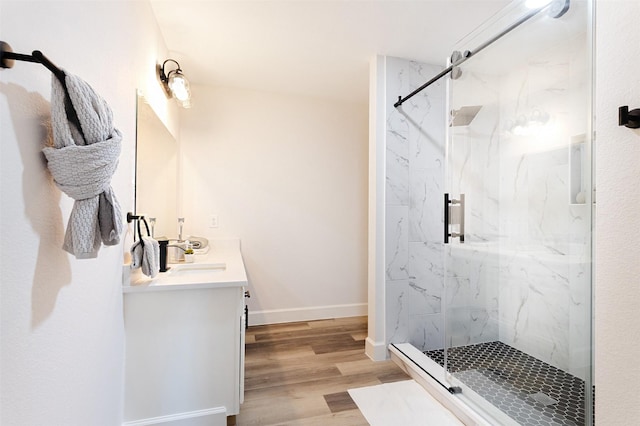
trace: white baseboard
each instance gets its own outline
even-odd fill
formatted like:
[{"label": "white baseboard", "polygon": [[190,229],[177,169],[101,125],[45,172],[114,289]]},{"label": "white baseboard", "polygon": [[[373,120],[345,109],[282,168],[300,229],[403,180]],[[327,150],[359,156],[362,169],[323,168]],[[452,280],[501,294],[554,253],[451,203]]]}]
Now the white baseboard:
[{"label": "white baseboard", "polygon": [[226,407],[214,407],[214,408],[174,414],[143,419],[123,423],[122,426],[153,426],[155,425],[170,426],[226,426],[227,422]]},{"label": "white baseboard", "polygon": [[360,316],[367,316],[367,303],[361,304],[336,305],[328,306],[321,306],[301,308],[255,311],[249,311],[249,326],[303,321]]},{"label": "white baseboard", "polygon": [[365,353],[368,357],[374,361],[383,361],[389,358],[389,355],[386,344],[383,342],[377,342],[373,341],[370,337],[367,337],[365,343]]}]

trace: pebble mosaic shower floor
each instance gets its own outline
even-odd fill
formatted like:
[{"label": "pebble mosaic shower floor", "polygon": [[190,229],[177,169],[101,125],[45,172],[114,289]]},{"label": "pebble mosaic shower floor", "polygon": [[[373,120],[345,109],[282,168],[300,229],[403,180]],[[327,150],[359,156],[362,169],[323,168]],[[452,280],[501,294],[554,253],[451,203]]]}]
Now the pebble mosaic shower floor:
[{"label": "pebble mosaic shower floor", "polygon": [[[585,404],[584,389],[585,385],[583,380],[547,364],[501,342],[491,342],[454,348],[448,352],[449,369],[455,376],[488,401],[522,425],[563,425],[572,426],[585,424],[584,409]],[[444,354],[443,349],[423,352],[440,365],[444,367]]]}]

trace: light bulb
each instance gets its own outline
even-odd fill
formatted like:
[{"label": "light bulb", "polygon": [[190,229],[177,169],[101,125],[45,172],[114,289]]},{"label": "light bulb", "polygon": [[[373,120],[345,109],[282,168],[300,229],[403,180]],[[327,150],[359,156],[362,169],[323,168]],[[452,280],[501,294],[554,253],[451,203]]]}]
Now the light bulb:
[{"label": "light bulb", "polygon": [[190,92],[188,80],[181,74],[177,73],[172,73],[169,79],[168,85],[174,97],[179,101],[183,103],[189,101],[191,95]]}]

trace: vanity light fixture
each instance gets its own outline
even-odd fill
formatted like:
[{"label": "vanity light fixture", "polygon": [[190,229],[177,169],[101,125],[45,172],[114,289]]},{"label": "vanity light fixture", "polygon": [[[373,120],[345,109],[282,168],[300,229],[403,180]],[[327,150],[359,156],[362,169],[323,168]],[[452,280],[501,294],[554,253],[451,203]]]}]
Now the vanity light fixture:
[{"label": "vanity light fixture", "polygon": [[[179,63],[173,59],[166,59],[162,65],[157,65],[158,74],[167,97],[171,97],[175,98],[179,105],[185,108],[190,108],[191,104],[191,94],[188,81],[183,73]],[[166,67],[168,62],[174,63],[177,68],[166,71]]]}]

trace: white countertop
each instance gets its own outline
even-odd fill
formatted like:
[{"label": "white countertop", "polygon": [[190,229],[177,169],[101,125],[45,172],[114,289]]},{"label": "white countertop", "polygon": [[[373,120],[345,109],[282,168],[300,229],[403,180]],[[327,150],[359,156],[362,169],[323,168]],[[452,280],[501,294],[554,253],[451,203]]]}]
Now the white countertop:
[{"label": "white countertop", "polygon": [[150,278],[142,274],[140,269],[131,272],[129,280],[130,286],[123,282],[123,293],[158,291],[168,291],[211,288],[240,287],[246,287],[248,283],[238,240],[210,241],[210,248],[207,254],[196,254],[194,263],[167,264],[170,269],[166,272],[161,272],[155,278]]}]

